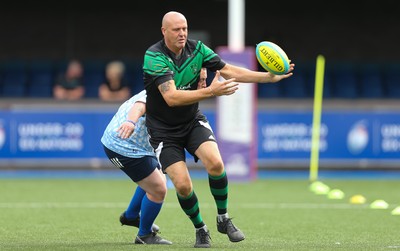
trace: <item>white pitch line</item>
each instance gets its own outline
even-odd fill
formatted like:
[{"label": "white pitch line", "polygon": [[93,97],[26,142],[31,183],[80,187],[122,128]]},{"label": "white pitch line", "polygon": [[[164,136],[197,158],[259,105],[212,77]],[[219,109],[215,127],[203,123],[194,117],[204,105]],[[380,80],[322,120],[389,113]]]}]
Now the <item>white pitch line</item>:
[{"label": "white pitch line", "polygon": [[16,202],[12,203],[0,203],[0,208],[117,208],[126,207],[127,203],[104,202],[50,202]]},{"label": "white pitch line", "polygon": [[[44,208],[124,208],[128,206],[128,202],[0,202],[0,208],[9,208],[13,209],[24,208],[39,208],[37,209]],[[369,208],[367,204],[362,205],[358,205],[342,203],[334,203],[330,204],[326,203],[325,204],[319,203],[248,203],[244,204],[232,205],[236,208],[251,209],[364,209]],[[180,206],[176,203],[168,202],[163,205],[164,207],[171,208],[179,208]],[[211,208],[215,207],[215,204],[207,203],[200,203],[200,208]]]}]

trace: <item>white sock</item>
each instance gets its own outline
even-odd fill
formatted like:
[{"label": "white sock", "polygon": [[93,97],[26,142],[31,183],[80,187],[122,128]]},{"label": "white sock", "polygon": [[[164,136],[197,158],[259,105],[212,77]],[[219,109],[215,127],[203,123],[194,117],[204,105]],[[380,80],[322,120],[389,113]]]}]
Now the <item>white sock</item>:
[{"label": "white sock", "polygon": [[218,222],[222,222],[224,219],[229,218],[229,217],[228,213],[224,213],[226,214],[218,214],[217,219]]},{"label": "white sock", "polygon": [[204,225],[204,226],[200,228],[196,228],[196,232],[197,231],[201,229],[205,229],[203,230],[208,231],[208,229],[206,225]]}]

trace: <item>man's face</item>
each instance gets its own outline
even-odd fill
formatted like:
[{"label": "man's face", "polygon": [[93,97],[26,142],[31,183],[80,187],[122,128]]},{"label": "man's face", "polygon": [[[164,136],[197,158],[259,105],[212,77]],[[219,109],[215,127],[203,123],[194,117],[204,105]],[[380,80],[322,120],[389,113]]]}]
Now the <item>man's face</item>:
[{"label": "man's face", "polygon": [[186,19],[185,19],[178,16],[177,17],[173,17],[162,29],[165,41],[167,45],[170,50],[177,54],[179,54],[181,51],[185,46],[187,39],[188,31]]}]

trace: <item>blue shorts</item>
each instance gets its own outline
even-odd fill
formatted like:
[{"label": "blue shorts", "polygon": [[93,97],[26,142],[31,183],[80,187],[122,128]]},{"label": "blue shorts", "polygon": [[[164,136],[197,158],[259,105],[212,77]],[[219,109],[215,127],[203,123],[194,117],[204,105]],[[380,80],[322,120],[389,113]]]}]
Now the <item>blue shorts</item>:
[{"label": "blue shorts", "polygon": [[159,164],[155,156],[146,156],[139,158],[134,158],[126,157],[108,149],[107,147],[103,146],[105,152],[107,156],[114,165],[119,168],[124,172],[135,182],[137,182],[149,176],[156,168],[160,170]]}]

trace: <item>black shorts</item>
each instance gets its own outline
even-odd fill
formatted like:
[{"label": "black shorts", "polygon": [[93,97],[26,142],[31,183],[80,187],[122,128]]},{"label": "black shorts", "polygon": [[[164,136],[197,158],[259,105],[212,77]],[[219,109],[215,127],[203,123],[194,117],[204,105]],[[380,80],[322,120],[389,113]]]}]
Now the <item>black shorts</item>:
[{"label": "black shorts", "polygon": [[171,133],[149,129],[148,130],[150,137],[150,142],[156,153],[159,162],[164,172],[167,167],[179,161],[186,161],[185,148],[194,158],[195,162],[197,162],[198,158],[195,154],[195,152],[201,144],[207,141],[216,141],[215,136],[208,121],[204,116],[200,116],[188,127],[184,130],[179,132],[179,134],[175,133]]},{"label": "black shorts", "polygon": [[130,158],[119,154],[115,152],[108,149],[107,147],[103,146],[105,152],[107,156],[114,165],[119,168],[124,172],[135,182],[137,182],[149,176],[156,168],[160,169],[158,162],[156,157],[152,156],[146,156],[139,158]]}]

